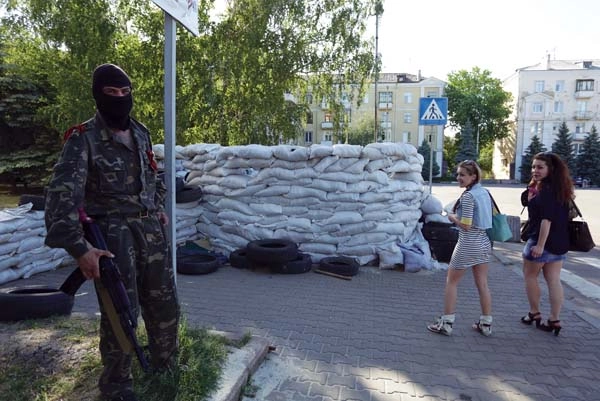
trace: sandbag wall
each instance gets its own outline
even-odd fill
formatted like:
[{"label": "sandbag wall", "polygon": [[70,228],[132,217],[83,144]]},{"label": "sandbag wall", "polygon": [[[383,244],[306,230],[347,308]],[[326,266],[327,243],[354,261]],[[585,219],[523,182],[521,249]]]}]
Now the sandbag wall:
[{"label": "sandbag wall", "polygon": [[[304,147],[286,145],[272,146],[253,145],[224,147],[213,144],[197,144],[176,148],[176,156],[187,173],[186,186],[201,186],[203,193],[202,200],[192,205],[177,204],[177,214],[185,209],[185,219],[177,218],[178,227],[185,220],[187,231],[195,217],[197,234],[208,238],[215,250],[228,254],[253,240],[271,238],[287,238],[299,244],[300,250],[311,255],[315,262],[326,256],[340,255],[354,257],[363,265],[378,259],[386,265],[402,262],[402,252],[399,245],[418,241],[423,242],[418,221],[422,214],[420,207],[427,192],[420,174],[424,160],[413,145],[393,143],[374,143],[364,147],[356,145],[316,145]],[[155,145],[154,151],[159,162],[164,156],[164,145]]]},{"label": "sandbag wall", "polygon": [[35,274],[54,269],[60,266],[69,265],[75,266],[75,261],[62,249],[52,249],[44,245],[44,240],[46,233],[43,211],[30,211],[31,204],[26,204],[19,207],[0,211],[0,284],[20,278],[27,278]]}]

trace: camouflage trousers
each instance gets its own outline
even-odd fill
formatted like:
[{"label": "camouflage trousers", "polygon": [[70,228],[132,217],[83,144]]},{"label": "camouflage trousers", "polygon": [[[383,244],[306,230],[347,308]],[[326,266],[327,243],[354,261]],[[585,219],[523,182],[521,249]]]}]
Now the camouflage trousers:
[{"label": "camouflage trousers", "polygon": [[[108,248],[115,256],[113,260],[119,270],[128,293],[130,301],[136,317],[141,313],[147,333],[152,368],[163,369],[174,363],[178,344],[177,334],[180,312],[173,269],[164,229],[156,216],[152,215],[144,218],[132,218],[120,216],[96,219],[105,237]],[[120,394],[133,391],[133,382],[131,371],[133,356],[123,352],[114,333],[99,295],[97,280],[96,287],[101,314],[100,333],[100,352],[103,365],[103,371],[99,380],[99,389],[103,396],[111,398]]]}]

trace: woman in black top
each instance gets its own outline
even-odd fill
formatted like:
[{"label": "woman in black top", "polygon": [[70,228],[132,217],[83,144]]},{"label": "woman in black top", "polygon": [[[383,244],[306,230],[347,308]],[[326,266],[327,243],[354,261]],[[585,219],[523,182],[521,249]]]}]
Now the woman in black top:
[{"label": "woman in black top", "polygon": [[[527,295],[530,306],[530,310],[527,315],[520,318],[522,322],[529,325],[535,322],[537,327],[557,335],[561,329],[559,317],[564,297],[560,274],[568,249],[569,240],[567,227],[569,218],[569,204],[573,196],[573,185],[567,165],[557,155],[549,152],[535,154],[532,164],[532,178],[527,191],[527,197],[523,196],[522,200],[528,208],[529,222],[529,230],[527,234],[527,241],[522,254],[523,258],[523,270]],[[542,323],[540,308],[541,291],[538,282],[538,274],[542,271],[548,287],[550,302],[550,313],[547,323]]]}]

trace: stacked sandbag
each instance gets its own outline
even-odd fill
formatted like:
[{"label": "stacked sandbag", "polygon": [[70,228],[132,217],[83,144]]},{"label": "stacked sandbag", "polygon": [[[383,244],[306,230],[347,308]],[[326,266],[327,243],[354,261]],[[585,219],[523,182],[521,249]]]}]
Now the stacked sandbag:
[{"label": "stacked sandbag", "polygon": [[28,203],[15,208],[0,210],[0,284],[20,278],[27,278],[35,274],[54,269],[62,265],[74,265],[74,260],[62,249],[52,249],[44,245],[44,240],[46,234],[43,211],[31,211],[32,204]]},{"label": "stacked sandbag", "polygon": [[[227,255],[234,250],[245,247],[250,241],[273,238],[284,238],[298,243],[300,251],[310,255],[314,262],[329,256],[346,256],[354,258],[363,264],[378,260],[380,268],[391,267],[404,261],[399,244],[410,247],[425,242],[420,232],[421,205],[426,192],[421,175],[423,160],[413,145],[394,143],[375,143],[363,147],[356,145],[314,145],[307,147],[286,145],[272,146],[253,145],[224,147],[214,144],[196,144],[176,149],[176,158],[183,158],[183,167],[187,170],[186,185],[202,187],[202,200],[186,212],[198,216],[197,232],[209,239],[214,249]],[[154,149],[158,159],[163,149]]]}]

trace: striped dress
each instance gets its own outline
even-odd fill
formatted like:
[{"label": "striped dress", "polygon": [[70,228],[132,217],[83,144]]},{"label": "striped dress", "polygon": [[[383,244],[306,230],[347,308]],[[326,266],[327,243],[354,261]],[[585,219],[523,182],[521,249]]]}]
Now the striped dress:
[{"label": "striped dress", "polygon": [[[487,235],[486,230],[471,226],[469,230],[465,230],[459,227],[459,236],[458,241],[454,250],[449,264],[449,268],[458,269],[465,269],[483,263],[489,263],[491,254],[491,242]],[[474,211],[477,206],[474,197],[469,191],[465,191],[460,198],[460,214],[458,217],[461,223],[471,224],[473,220]]]}]

